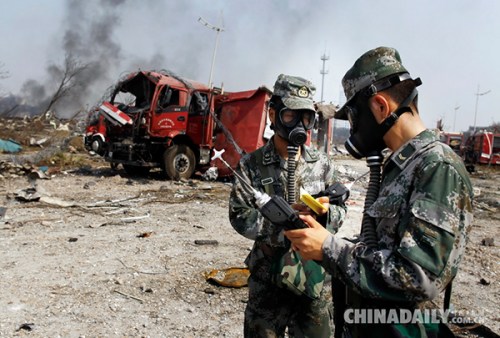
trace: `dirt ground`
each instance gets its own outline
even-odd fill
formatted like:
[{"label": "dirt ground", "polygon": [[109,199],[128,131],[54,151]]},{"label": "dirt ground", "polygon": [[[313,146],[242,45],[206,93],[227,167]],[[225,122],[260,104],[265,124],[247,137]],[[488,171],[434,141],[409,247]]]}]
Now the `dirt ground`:
[{"label": "dirt ground", "polygon": [[[207,282],[204,275],[212,270],[241,266],[253,243],[233,231],[228,219],[228,199],[230,183],[193,180],[185,182],[165,181],[158,172],[142,178],[130,178],[121,170],[114,172],[98,158],[89,156],[86,167],[66,168],[43,179],[35,179],[33,175],[11,176],[0,181],[0,205],[5,214],[0,223],[0,337],[30,336],[35,337],[241,337],[247,288],[230,288]],[[490,337],[500,330],[499,303],[500,219],[498,211],[500,204],[500,170],[491,168],[481,168],[472,177],[477,194],[474,224],[467,250],[454,286],[452,302],[457,312],[476,311],[487,328],[476,325],[476,335],[463,328],[455,327],[457,334],[464,337]],[[343,230],[346,236],[351,236],[359,230],[366,181],[353,186],[348,218]],[[363,162],[338,158],[342,180],[350,181],[368,169]]]}]

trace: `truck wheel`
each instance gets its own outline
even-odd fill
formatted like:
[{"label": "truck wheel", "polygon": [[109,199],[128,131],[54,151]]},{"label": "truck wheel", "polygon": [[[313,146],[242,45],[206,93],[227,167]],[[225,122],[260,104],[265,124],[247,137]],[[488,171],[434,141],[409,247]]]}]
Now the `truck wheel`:
[{"label": "truck wheel", "polygon": [[91,140],[91,148],[95,153],[99,155],[103,155],[104,153],[104,143],[101,137],[97,136],[93,136]]},{"label": "truck wheel", "polygon": [[149,173],[150,169],[149,167],[145,167],[130,165],[122,164],[123,167],[126,173],[131,176],[143,176]]},{"label": "truck wheel", "polygon": [[163,156],[164,163],[164,167],[167,177],[170,179],[178,180],[183,178],[186,179],[190,178],[194,172],[195,168],[195,161],[196,161],[194,153],[191,148],[187,146],[182,144],[173,145],[166,149]]}]

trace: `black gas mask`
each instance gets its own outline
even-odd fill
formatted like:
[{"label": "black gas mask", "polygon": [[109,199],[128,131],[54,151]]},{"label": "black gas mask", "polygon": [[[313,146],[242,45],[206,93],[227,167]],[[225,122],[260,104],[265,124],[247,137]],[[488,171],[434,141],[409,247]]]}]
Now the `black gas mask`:
[{"label": "black gas mask", "polygon": [[365,157],[374,152],[380,152],[387,147],[383,139],[383,134],[379,129],[379,125],[375,119],[370,109],[366,105],[362,108],[350,107],[351,106],[346,107],[346,114],[351,125],[350,136],[345,143],[345,147],[350,154],[357,159]]},{"label": "black gas mask", "polygon": [[[347,117],[351,126],[350,136],[345,143],[346,150],[354,157],[358,159],[366,157],[370,154],[377,152],[379,153],[387,147],[383,139],[388,130],[395,124],[397,120],[403,113],[412,111],[409,105],[419,95],[416,87],[409,96],[399,105],[397,109],[393,112],[380,124],[377,123],[373,114],[367,104],[355,105],[345,107]],[[371,92],[362,92],[357,95],[373,96],[378,91],[372,87],[368,88]],[[421,84],[420,78],[413,80],[417,86]]]},{"label": "black gas mask", "polygon": [[303,145],[307,139],[307,131],[313,127],[315,122],[315,112],[311,110],[305,109],[292,110],[281,104],[280,110],[276,110],[275,122],[273,128],[277,134],[286,140],[292,145],[299,146]]}]

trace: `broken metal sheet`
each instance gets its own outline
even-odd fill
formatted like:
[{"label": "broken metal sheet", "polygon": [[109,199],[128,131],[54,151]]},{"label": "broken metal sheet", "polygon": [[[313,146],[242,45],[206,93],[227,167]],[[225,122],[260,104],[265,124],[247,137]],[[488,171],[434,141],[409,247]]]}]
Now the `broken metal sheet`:
[{"label": "broken metal sheet", "polygon": [[15,199],[20,201],[27,202],[37,201],[41,199],[41,194],[37,192],[38,191],[34,188],[26,188],[28,189],[23,189],[19,190],[14,193],[15,197]]},{"label": "broken metal sheet", "polygon": [[132,223],[138,220],[142,220],[143,219],[151,217],[149,211],[146,215],[138,216],[128,217],[124,218],[120,218],[120,222],[121,221],[125,223]]},{"label": "broken metal sheet", "polygon": [[233,267],[225,269],[220,270],[218,269],[214,269],[209,272],[204,274],[207,281],[215,282],[217,284],[226,287],[231,287],[238,288],[243,287],[248,285],[248,279],[250,275],[248,268],[238,268]]},{"label": "broken metal sheet", "polygon": [[0,139],[0,150],[5,153],[16,153],[21,151],[22,149],[21,145],[17,142],[11,139],[7,140]]},{"label": "broken metal sheet", "polygon": [[53,205],[61,207],[73,207],[77,205],[76,203],[71,201],[67,201],[60,199],[52,197],[47,196],[44,196],[40,197],[39,201],[50,205]]},{"label": "broken metal sheet", "polygon": [[50,179],[50,177],[46,175],[44,171],[40,170],[32,169],[34,170],[30,170],[32,171],[27,174],[28,178],[33,180],[38,179]]},{"label": "broken metal sheet", "polygon": [[38,146],[43,147],[43,146],[48,140],[48,138],[44,138],[37,140],[33,138],[30,138],[30,142],[29,140],[30,146]]}]

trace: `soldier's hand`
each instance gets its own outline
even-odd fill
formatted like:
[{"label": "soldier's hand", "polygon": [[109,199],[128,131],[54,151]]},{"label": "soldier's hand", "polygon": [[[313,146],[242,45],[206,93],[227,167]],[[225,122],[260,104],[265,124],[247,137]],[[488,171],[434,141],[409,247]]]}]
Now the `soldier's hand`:
[{"label": "soldier's hand", "polygon": [[313,212],[309,207],[304,204],[300,203],[298,203],[292,204],[292,208],[295,210],[299,211],[300,216],[301,215],[310,215],[316,218],[316,216],[322,216],[326,214],[328,212],[329,208],[329,197],[325,196],[321,197],[316,198],[316,200],[324,206],[324,209],[320,209],[318,213]]},{"label": "soldier's hand", "polygon": [[304,259],[311,259],[321,261],[323,257],[322,245],[331,233],[327,230],[310,215],[301,215],[299,216],[310,228],[303,229],[289,230],[284,232],[285,236],[291,241],[293,249],[299,252]]},{"label": "soldier's hand", "polygon": [[311,209],[305,205],[300,203],[295,203],[291,205],[292,208],[300,213],[298,214],[300,215],[312,215],[313,213]]},{"label": "soldier's hand", "polygon": [[320,203],[324,205],[325,209],[321,209],[318,215],[320,216],[324,215],[328,212],[330,204],[329,203],[329,197],[327,196],[322,196],[315,199]]}]

